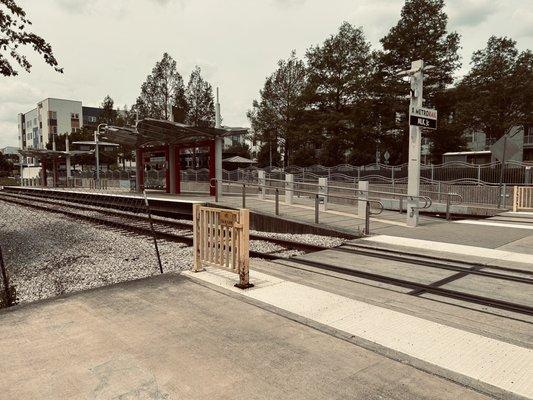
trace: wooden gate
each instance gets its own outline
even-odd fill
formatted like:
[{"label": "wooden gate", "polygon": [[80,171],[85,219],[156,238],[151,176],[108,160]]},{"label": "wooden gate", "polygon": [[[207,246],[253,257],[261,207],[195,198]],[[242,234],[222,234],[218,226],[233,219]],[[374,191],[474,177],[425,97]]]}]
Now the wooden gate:
[{"label": "wooden gate", "polygon": [[237,273],[239,277],[239,283],[234,286],[243,289],[254,286],[249,281],[249,209],[243,209],[235,210],[207,207],[196,204],[193,207],[194,253],[194,261],[193,270],[197,272],[202,271],[206,265]]},{"label": "wooden gate", "polygon": [[520,211],[533,211],[533,186],[514,186],[513,203],[513,212]]}]

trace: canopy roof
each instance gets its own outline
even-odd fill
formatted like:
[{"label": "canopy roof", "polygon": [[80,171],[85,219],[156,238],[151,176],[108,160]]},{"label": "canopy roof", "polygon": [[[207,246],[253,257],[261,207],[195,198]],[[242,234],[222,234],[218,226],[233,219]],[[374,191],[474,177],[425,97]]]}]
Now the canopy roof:
[{"label": "canopy roof", "polygon": [[212,140],[218,137],[222,137],[245,134],[249,131],[245,128],[235,128],[225,127],[221,128],[203,127],[197,127],[169,121],[147,118],[142,120],[138,123],[136,128],[129,128],[110,126],[106,127],[104,132],[101,136],[111,142],[133,147],[139,147],[150,144],[176,144],[193,143],[208,140]]},{"label": "canopy roof", "polygon": [[[95,141],[77,141],[72,143],[73,145],[90,146],[95,146]],[[99,146],[106,147],[104,146],[113,147],[118,147],[119,145],[115,143],[103,142],[99,141],[98,144]]]},{"label": "canopy roof", "polygon": [[19,149],[18,151],[22,156],[27,157],[32,157],[40,159],[58,158],[62,158],[68,155],[72,156],[76,155],[85,154],[92,154],[94,151],[68,151],[70,152],[63,151],[43,149],[33,148],[27,149]]},{"label": "canopy roof", "polygon": [[253,164],[257,163],[256,161],[243,157],[239,156],[236,156],[224,159],[223,158],[223,162],[233,163],[246,164]]}]

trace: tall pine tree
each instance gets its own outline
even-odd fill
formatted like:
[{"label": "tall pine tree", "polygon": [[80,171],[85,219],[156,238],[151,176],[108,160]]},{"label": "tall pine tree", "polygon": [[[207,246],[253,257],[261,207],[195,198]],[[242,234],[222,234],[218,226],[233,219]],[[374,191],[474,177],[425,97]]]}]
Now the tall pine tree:
[{"label": "tall pine tree", "polygon": [[212,86],[202,78],[200,67],[196,66],[191,74],[185,94],[187,105],[187,115],[185,120],[187,124],[195,126],[212,127],[215,125],[215,110]]},{"label": "tall pine tree", "polygon": [[321,162],[326,165],[338,164],[344,160],[344,155],[347,149],[352,149],[352,154],[361,143],[361,134],[367,125],[366,116],[361,111],[367,108],[368,103],[370,78],[372,70],[372,57],[369,44],[360,28],[356,28],[345,21],[340,27],[338,32],[326,39],[322,45],[312,47],[306,52],[307,64],[308,84],[305,91],[305,102],[308,110],[306,129],[320,142],[326,144],[322,148]]},{"label": "tall pine tree", "polygon": [[151,74],[147,76],[146,80],[141,87],[141,92],[135,104],[135,111],[138,112],[140,119],[148,117],[159,119],[170,120],[172,114],[182,118],[186,115],[186,106],[185,91],[183,79],[176,67],[177,63],[168,53],[164,53],[161,61],[157,62],[153,69]]},{"label": "tall pine tree", "polygon": [[291,152],[302,143],[300,127],[304,106],[302,102],[302,96],[306,83],[306,71],[303,61],[298,58],[293,50],[288,60],[278,60],[278,68],[266,80],[263,88],[260,92],[260,101],[254,100],[253,107],[248,113],[254,133],[255,139],[263,143],[262,158],[267,154],[270,161],[270,153],[277,155],[279,146],[282,153],[284,166],[288,165]]}]

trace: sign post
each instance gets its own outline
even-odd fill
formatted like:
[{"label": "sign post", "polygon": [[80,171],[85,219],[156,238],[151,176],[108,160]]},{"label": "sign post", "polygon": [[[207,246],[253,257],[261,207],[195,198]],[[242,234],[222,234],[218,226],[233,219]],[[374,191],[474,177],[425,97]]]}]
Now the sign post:
[{"label": "sign post", "polygon": [[424,70],[432,67],[426,67],[423,60],[412,61],[410,70],[399,73],[400,76],[410,76],[410,95],[409,118],[409,137],[408,182],[408,189],[407,194],[413,197],[408,198],[407,207],[407,226],[414,227],[418,226],[419,216],[419,207],[418,200],[420,184],[421,150],[421,127],[432,129],[436,129],[436,124],[437,114],[436,110],[423,108],[423,88]]}]

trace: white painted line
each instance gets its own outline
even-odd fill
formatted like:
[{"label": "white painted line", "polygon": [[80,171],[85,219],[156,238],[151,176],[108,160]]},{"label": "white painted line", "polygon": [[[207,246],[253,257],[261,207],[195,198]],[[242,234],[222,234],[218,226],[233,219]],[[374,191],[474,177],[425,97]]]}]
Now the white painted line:
[{"label": "white painted line", "polygon": [[234,273],[210,268],[199,273],[184,272],[184,274],[232,291],[345,332],[445,369],[519,395],[533,398],[533,380],[526,377],[533,376],[533,350],[521,347],[430,321],[295,283],[254,271],[250,272],[250,279],[256,286],[245,291],[233,287],[237,277]]},{"label": "white painted line", "polygon": [[506,212],[499,215],[504,216],[508,216],[506,215],[513,216],[529,216],[533,217],[533,212],[519,211],[514,212],[510,211],[508,212]]},{"label": "white painted line", "polygon": [[489,220],[485,221],[469,220],[463,220],[459,221],[455,221],[454,223],[467,224],[487,226],[503,227],[517,229],[524,229],[533,230],[533,220],[531,224],[521,224],[491,221]]},{"label": "white painted line", "polygon": [[429,250],[487,258],[524,263],[533,264],[533,257],[531,254],[519,253],[502,250],[490,249],[481,247],[462,245],[450,243],[432,241],[384,235],[378,235],[360,239],[367,241],[409,247],[419,249]]}]

